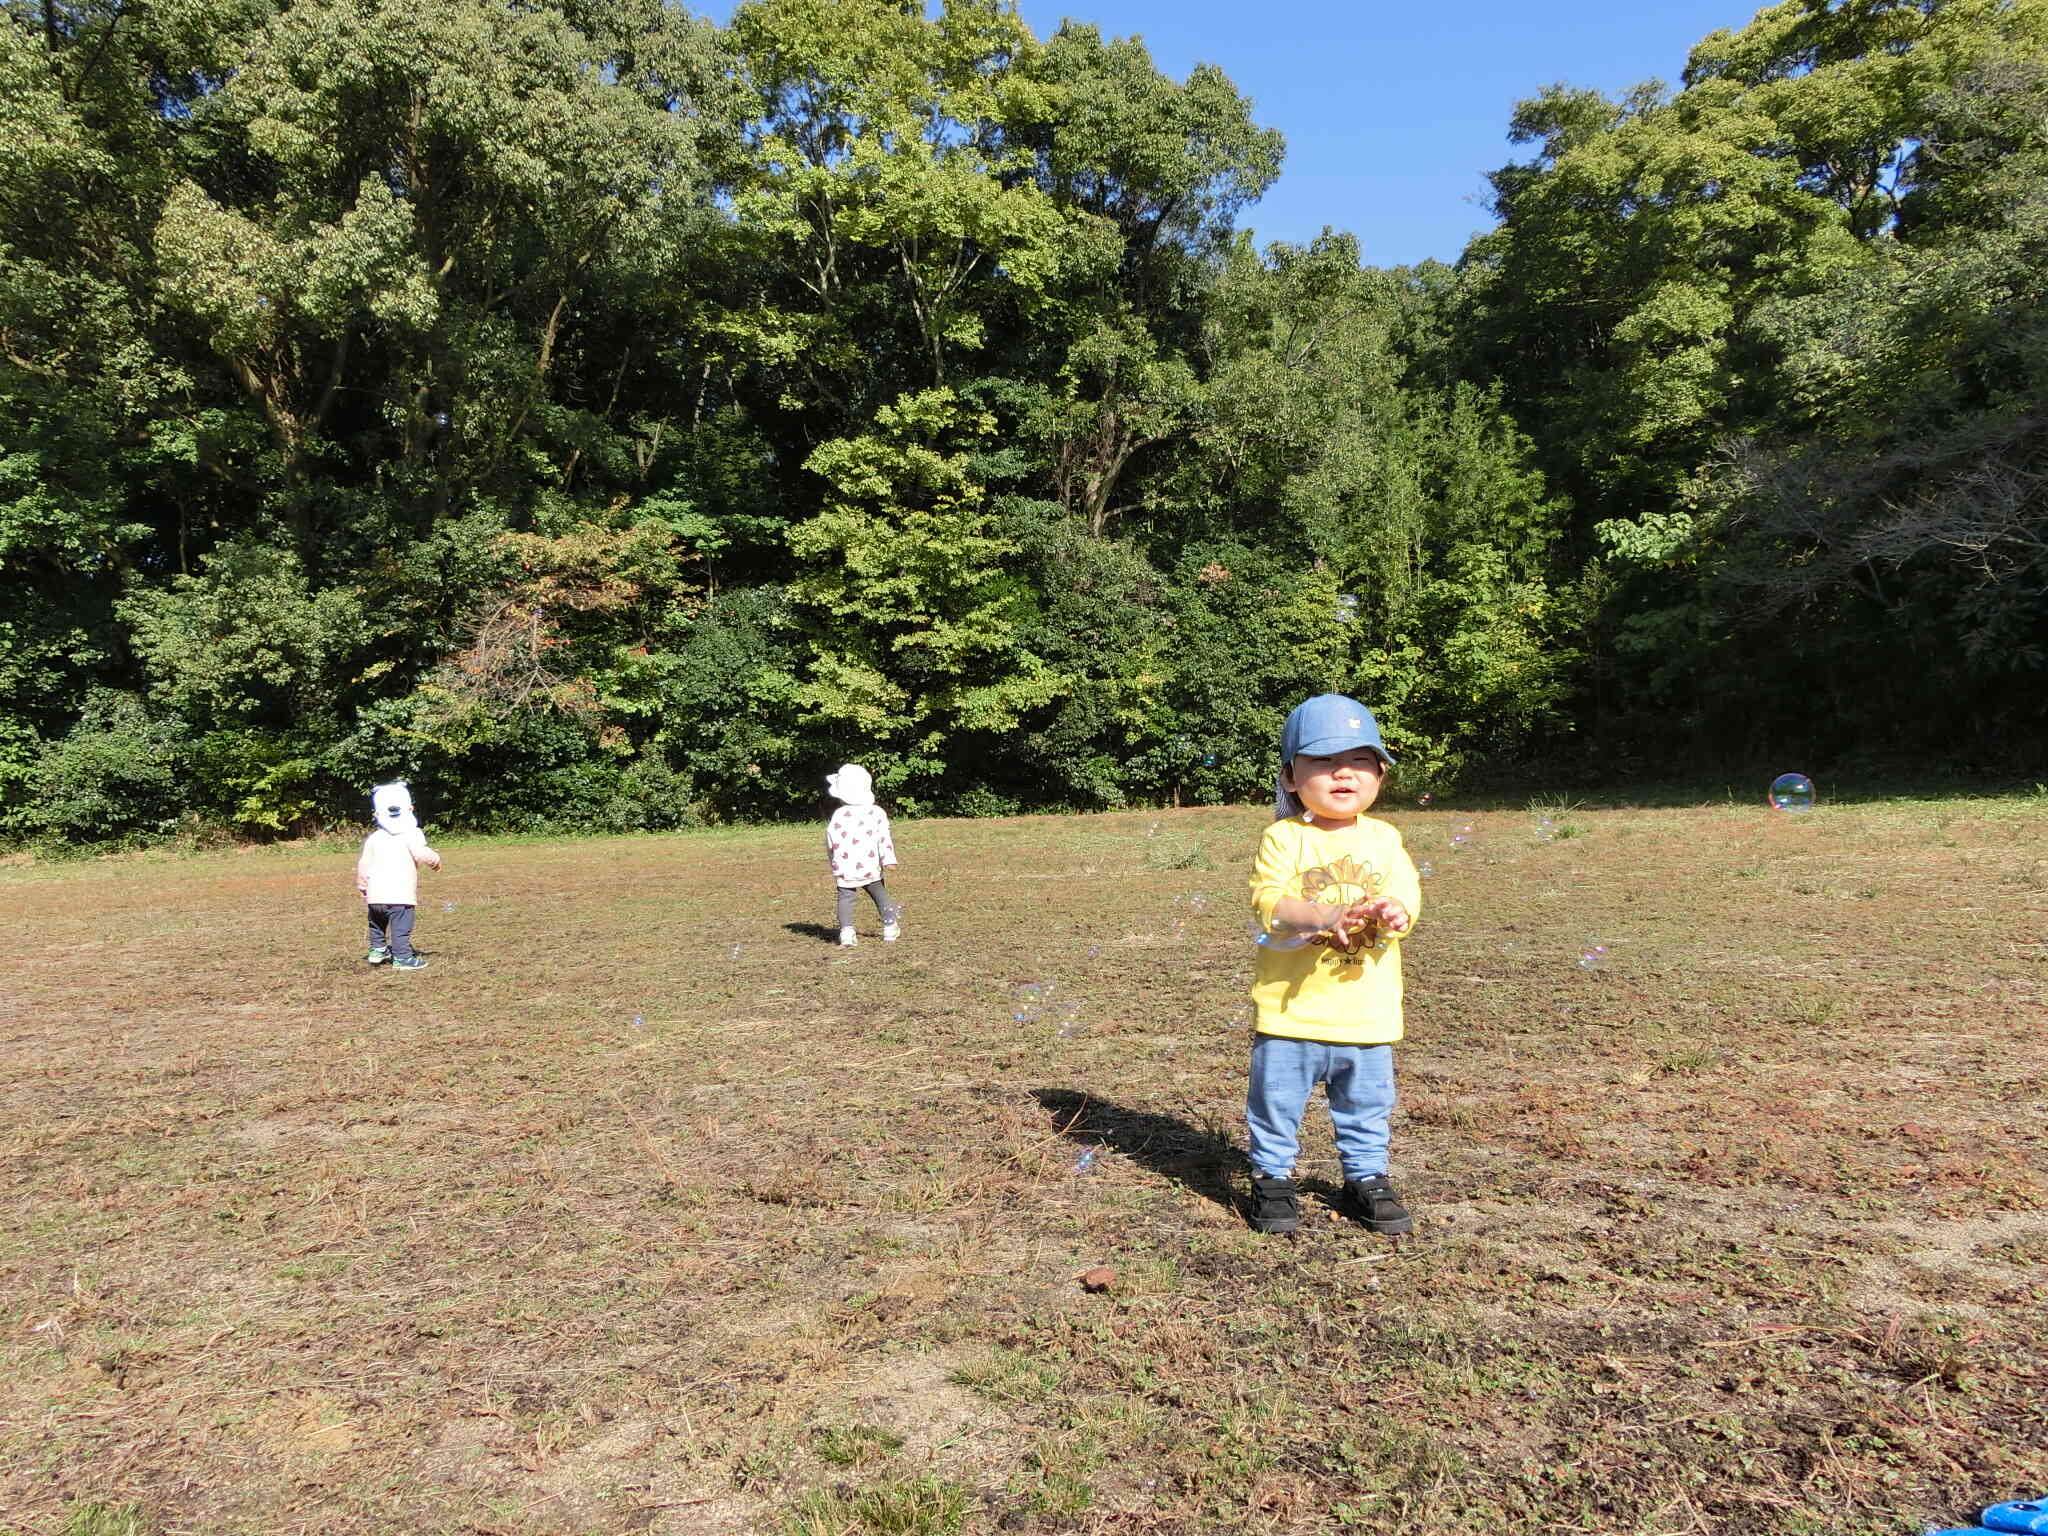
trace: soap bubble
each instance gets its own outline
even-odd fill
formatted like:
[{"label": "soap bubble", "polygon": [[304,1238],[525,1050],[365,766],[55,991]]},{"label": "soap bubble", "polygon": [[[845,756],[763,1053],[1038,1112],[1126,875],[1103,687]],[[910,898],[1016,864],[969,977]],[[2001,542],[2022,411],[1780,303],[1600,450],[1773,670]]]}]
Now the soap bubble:
[{"label": "soap bubble", "polygon": [[633,1017],[631,1022],[633,1028],[637,1030],[644,1029],[643,1015],[636,1013]]},{"label": "soap bubble", "polygon": [[1249,1005],[1240,1005],[1230,1014],[1227,1026],[1234,1030],[1242,1030],[1248,1028],[1251,1016],[1251,1010]]},{"label": "soap bubble", "polygon": [[1092,1171],[1097,1164],[1098,1149],[1092,1147],[1085,1150],[1077,1159],[1073,1167],[1073,1172],[1078,1175],[1084,1175]]},{"label": "soap bubble", "polygon": [[1419,878],[1426,879],[1433,877],[1436,872],[1434,865],[1426,859],[1420,866],[1418,872]]},{"label": "soap bubble", "polygon": [[733,944],[728,953],[728,961],[737,962],[742,957],[744,950],[744,944]]},{"label": "soap bubble", "polygon": [[1299,949],[1307,944],[1309,936],[1281,925],[1269,929],[1262,925],[1255,914],[1247,923],[1255,943],[1260,947],[1280,951]]},{"label": "soap bubble", "polygon": [[1433,795],[1426,792],[1418,796],[1416,801],[1417,807],[1425,809],[1430,806],[1433,800]]},{"label": "soap bubble", "polygon": [[1196,892],[1188,897],[1188,904],[1193,913],[1200,914],[1206,910],[1207,902],[1206,893]]},{"label": "soap bubble", "polygon": [[1098,958],[1100,954],[1100,945],[1091,945],[1087,951],[1087,958],[1092,959]]},{"label": "soap bubble", "polygon": [[1461,850],[1467,846],[1471,839],[1473,829],[1471,822],[1464,822],[1455,826],[1450,835],[1448,840],[1451,847],[1456,850]]},{"label": "soap bubble", "polygon": [[1592,942],[1578,959],[1577,966],[1581,971],[1590,972],[1602,968],[1608,958],[1608,948],[1604,943]]},{"label": "soap bubble", "polygon": [[1214,767],[1218,758],[1215,753],[1211,752],[1204,755],[1203,762],[1203,767]]},{"label": "soap bubble", "polygon": [[1047,986],[1041,983],[1029,983],[1016,987],[1013,1003],[1013,1021],[1020,1023],[1036,1022],[1046,998]]},{"label": "soap bubble", "polygon": [[1536,828],[1536,835],[1539,841],[1549,843],[1555,840],[1557,830],[1554,821],[1548,816],[1539,818]]},{"label": "soap bubble", "polygon": [[1081,1021],[1079,1003],[1069,1002],[1062,1006],[1057,1033],[1061,1038],[1073,1038],[1086,1032],[1086,1025]]},{"label": "soap bubble", "polygon": [[446,913],[452,913],[456,911],[458,905],[454,900],[444,902],[442,910]]},{"label": "soap bubble", "polygon": [[1340,622],[1351,623],[1357,619],[1359,600],[1356,594],[1338,594],[1336,601],[1336,614]]},{"label": "soap bubble", "polygon": [[1769,787],[1768,800],[1772,808],[1783,812],[1796,813],[1812,810],[1815,803],[1815,790],[1812,780],[1801,773],[1786,773],[1776,778]]}]

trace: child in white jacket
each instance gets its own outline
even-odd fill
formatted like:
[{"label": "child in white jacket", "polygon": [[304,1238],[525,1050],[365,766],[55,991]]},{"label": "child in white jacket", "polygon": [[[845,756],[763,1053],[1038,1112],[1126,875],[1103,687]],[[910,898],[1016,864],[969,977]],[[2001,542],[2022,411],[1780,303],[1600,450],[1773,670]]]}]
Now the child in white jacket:
[{"label": "child in white jacket", "polygon": [[882,938],[893,943],[900,935],[900,908],[889,898],[882,872],[897,865],[888,814],[875,803],[870,773],[862,766],[847,764],[826,778],[828,792],[843,803],[828,821],[825,844],[837,888],[838,943],[842,947],[852,947],[858,942],[852,915],[856,890],[865,889],[874,901],[883,921]]},{"label": "child in white jacket", "polygon": [[369,949],[365,960],[372,966],[389,962],[395,970],[423,969],[429,963],[414,953],[411,940],[417,903],[418,865],[439,871],[442,857],[428,844],[415,818],[409,789],[402,781],[376,786],[372,793],[376,829],[365,839],[356,870],[356,887],[367,903]]}]

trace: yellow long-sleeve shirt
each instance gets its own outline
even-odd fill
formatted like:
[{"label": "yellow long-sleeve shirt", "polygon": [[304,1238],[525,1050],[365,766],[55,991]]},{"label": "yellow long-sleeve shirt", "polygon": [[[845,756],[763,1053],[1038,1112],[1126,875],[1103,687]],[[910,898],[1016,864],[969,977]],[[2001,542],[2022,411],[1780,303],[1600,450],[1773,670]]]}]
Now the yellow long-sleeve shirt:
[{"label": "yellow long-sleeve shirt", "polygon": [[[1319,943],[1290,949],[1271,942],[1260,947],[1252,990],[1259,1033],[1348,1044],[1380,1044],[1398,1040],[1403,1036],[1401,946],[1408,934],[1388,935],[1384,950],[1367,941],[1350,955]],[[1415,921],[1421,914],[1420,879],[1397,831],[1387,822],[1362,816],[1349,828],[1328,832],[1295,818],[1273,822],[1263,834],[1251,879],[1251,905],[1261,931],[1271,933],[1275,906],[1288,897],[1336,906],[1382,894],[1399,900]]]}]

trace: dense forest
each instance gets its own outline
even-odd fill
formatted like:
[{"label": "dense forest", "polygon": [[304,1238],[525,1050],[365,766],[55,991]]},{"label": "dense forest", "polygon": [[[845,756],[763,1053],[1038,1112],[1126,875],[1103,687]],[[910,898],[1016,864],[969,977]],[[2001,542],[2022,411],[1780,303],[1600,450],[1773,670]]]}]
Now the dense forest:
[{"label": "dense forest", "polygon": [[1040,40],[1002,0],[752,0],[723,27],[659,0],[0,0],[0,836],[37,843],[112,843],[208,830],[262,838],[361,817],[371,782],[409,777],[428,822],[486,828],[634,829],[817,813],[825,769],[857,757],[899,811],[964,814],[1259,798],[1281,714],[1304,693],[1337,687],[1373,702],[1415,782],[1676,774],[1720,764],[2024,773],[2043,761],[2048,705],[2048,0],[1787,0],[1697,44],[1676,87],[1648,83],[1621,98],[1537,81],[1506,127],[1521,156],[1491,174],[1493,227],[1453,265],[1373,268],[1353,233],[1260,248],[1240,222],[1282,170],[1284,146],[1218,66],[1169,79],[1140,43],[1075,22]]}]

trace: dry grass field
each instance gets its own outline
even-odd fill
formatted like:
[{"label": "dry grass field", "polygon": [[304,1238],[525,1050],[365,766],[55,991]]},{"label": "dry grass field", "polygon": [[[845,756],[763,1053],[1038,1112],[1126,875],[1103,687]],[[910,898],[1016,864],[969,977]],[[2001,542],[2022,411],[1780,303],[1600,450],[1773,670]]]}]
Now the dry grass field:
[{"label": "dry grass field", "polygon": [[2048,1486],[2048,796],[1874,801],[1777,816],[1759,804],[1390,810],[1431,875],[1414,939],[1394,1163],[1417,1233],[1390,1241],[1336,1218],[1328,1122],[1311,1107],[1309,1228],[1294,1241],[1253,1235],[1241,1219],[1246,863],[1264,819],[1257,809],[898,824],[905,939],[838,950],[817,827],[575,842],[445,840],[446,871],[423,876],[417,974],[364,967],[351,843],[0,867],[14,921],[0,1009],[0,1531],[92,1536],[246,1533],[902,1533],[1556,1533],[1910,1536]]}]

